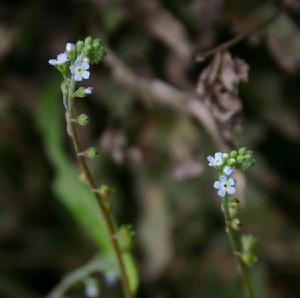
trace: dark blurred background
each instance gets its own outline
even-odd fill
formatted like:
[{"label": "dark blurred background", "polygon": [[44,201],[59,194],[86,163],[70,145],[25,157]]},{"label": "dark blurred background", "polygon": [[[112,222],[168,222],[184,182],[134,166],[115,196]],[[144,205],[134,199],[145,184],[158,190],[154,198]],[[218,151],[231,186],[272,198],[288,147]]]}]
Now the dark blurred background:
[{"label": "dark blurred background", "polygon": [[[75,160],[64,126],[63,108],[60,93],[60,76],[47,62],[64,50],[65,44],[91,35],[102,39],[110,49],[105,64],[93,69],[89,85],[96,87],[92,96],[79,102],[77,108],[91,116],[91,125],[80,130],[83,145],[98,144],[103,152],[100,159],[91,165],[97,179],[118,189],[112,199],[113,211],[120,223],[133,223],[136,234],[133,252],[138,264],[141,282],[137,297],[165,298],[170,297],[245,297],[228,243],[218,199],[212,187],[214,173],[208,169],[205,158],[208,154],[237,145],[245,145],[255,151],[257,163],[254,170],[247,174],[247,185],[244,191],[242,217],[246,231],[253,233],[259,240],[257,249],[258,261],[251,271],[257,297],[295,298],[300,296],[300,237],[299,233],[300,157],[300,5],[297,0],[275,1],[209,0],[85,0],[78,1],[38,0],[0,1],[0,298],[43,297],[68,273],[89,261],[99,249],[88,231],[92,224],[80,225],[88,215],[72,208],[80,186],[76,176],[68,176],[69,171],[74,171]],[[238,57],[249,65],[249,79],[239,85],[239,92],[227,106],[216,106],[196,93],[199,74],[211,64],[211,57],[200,63],[195,62],[196,55],[256,26],[272,15],[277,9],[281,12],[270,25],[250,35],[230,50],[233,57]],[[176,95],[189,98],[209,106],[209,117],[218,129],[219,135],[215,135],[192,113],[177,101]],[[83,297],[82,287],[77,285],[65,297]],[[118,287],[105,291],[105,297],[122,297]]]}]

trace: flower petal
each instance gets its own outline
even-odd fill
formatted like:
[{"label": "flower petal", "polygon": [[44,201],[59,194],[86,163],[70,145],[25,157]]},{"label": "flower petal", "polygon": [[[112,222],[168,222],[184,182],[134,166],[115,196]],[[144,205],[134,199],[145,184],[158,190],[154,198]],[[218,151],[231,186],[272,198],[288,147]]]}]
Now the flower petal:
[{"label": "flower petal", "polygon": [[89,69],[89,63],[84,61],[85,62],[81,62],[83,63],[81,64],[84,70],[85,68],[85,70]]},{"label": "flower petal", "polygon": [[85,71],[82,73],[82,77],[85,79],[88,79],[90,75],[90,72],[89,71]]},{"label": "flower petal", "polygon": [[58,63],[63,63],[67,61],[68,59],[65,53],[61,53],[57,55],[57,60],[60,62]]},{"label": "flower petal", "polygon": [[221,188],[221,184],[220,181],[215,181],[213,187],[216,189],[220,189]]},{"label": "flower petal", "polygon": [[81,74],[75,73],[75,76],[74,77],[75,81],[81,81],[82,79],[82,78]]},{"label": "flower petal", "polygon": [[222,160],[223,154],[221,152],[217,152],[216,154],[215,152],[215,159],[219,159]]},{"label": "flower petal", "polygon": [[218,194],[219,196],[224,197],[226,193],[227,192],[223,189],[219,189]]},{"label": "flower petal", "polygon": [[227,191],[229,194],[233,194],[237,191],[236,190],[235,188],[231,186],[231,187],[228,188]]},{"label": "flower petal", "polygon": [[58,63],[59,62],[55,59],[49,59],[48,62],[50,65],[57,65]]},{"label": "flower petal", "polygon": [[227,182],[229,186],[233,186],[235,183],[235,182],[233,178],[229,178]]},{"label": "flower petal", "polygon": [[227,180],[226,176],[222,175],[219,177],[219,181],[222,182],[226,182]]}]

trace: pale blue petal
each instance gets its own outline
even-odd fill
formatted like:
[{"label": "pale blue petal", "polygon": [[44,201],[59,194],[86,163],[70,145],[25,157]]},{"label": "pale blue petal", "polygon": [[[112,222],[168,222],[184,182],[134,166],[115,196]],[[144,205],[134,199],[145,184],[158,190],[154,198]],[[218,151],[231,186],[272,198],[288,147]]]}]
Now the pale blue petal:
[{"label": "pale blue petal", "polygon": [[85,71],[82,73],[82,77],[85,79],[88,79],[90,75],[90,72],[89,71]]},{"label": "pale blue petal", "polygon": [[215,161],[215,165],[218,165],[219,166],[223,164],[223,160],[217,160],[219,161]]},{"label": "pale blue petal", "polygon": [[93,87],[88,87],[86,88],[85,89],[85,93],[87,94],[91,94],[93,89]]},{"label": "pale blue petal", "polygon": [[224,173],[229,176],[230,175],[233,173],[234,169],[228,166],[225,166],[224,169]]},{"label": "pale blue petal", "polygon": [[72,74],[76,73],[75,72],[75,68],[74,65],[71,65],[69,68]]},{"label": "pale blue petal", "polygon": [[216,152],[218,153],[215,153],[215,159],[219,159],[222,160],[222,155],[224,155],[220,152]]},{"label": "pale blue petal", "polygon": [[222,182],[228,181],[227,180],[226,176],[222,175],[219,177],[219,181]]},{"label": "pale blue petal", "polygon": [[74,63],[74,65],[75,67],[81,65],[81,60],[78,58],[77,58]]},{"label": "pale blue petal", "polygon": [[49,59],[48,62],[50,65],[57,65],[58,63],[59,62],[55,59]]},{"label": "pale blue petal", "polygon": [[66,51],[70,51],[75,49],[75,45],[72,43],[67,43],[66,46]]},{"label": "pale blue petal", "polygon": [[213,187],[216,189],[220,189],[221,188],[221,184],[220,181],[215,181]]},{"label": "pale blue petal", "polygon": [[62,63],[66,62],[68,59],[65,53],[62,53],[57,55],[57,60]]},{"label": "pale blue petal", "polygon": [[219,189],[218,194],[219,196],[224,197],[226,193],[227,192],[223,189]]},{"label": "pale blue petal", "polygon": [[231,186],[231,187],[228,188],[227,191],[229,194],[233,194],[237,191],[236,190],[235,188]]},{"label": "pale blue petal", "polygon": [[82,65],[83,69],[87,70],[88,68],[89,70],[89,63],[87,62],[83,62]]},{"label": "pale blue petal", "polygon": [[81,74],[75,73],[75,76],[74,77],[75,81],[81,81],[82,79],[82,78]]},{"label": "pale blue petal", "polygon": [[235,183],[233,178],[228,179],[228,182],[227,182],[229,186],[233,186]]}]

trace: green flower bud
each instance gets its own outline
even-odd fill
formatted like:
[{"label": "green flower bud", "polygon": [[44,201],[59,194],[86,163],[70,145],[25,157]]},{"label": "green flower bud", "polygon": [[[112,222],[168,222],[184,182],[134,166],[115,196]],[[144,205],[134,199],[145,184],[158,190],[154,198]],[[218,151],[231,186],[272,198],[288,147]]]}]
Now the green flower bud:
[{"label": "green flower bud", "polygon": [[230,166],[234,166],[236,162],[236,160],[232,158],[230,158],[227,162],[228,165]]},{"label": "green flower bud", "polygon": [[107,198],[113,193],[115,192],[115,189],[107,185],[101,185],[99,189],[100,195],[104,198],[106,199]]},{"label": "green flower bud", "polygon": [[237,152],[236,150],[232,150],[229,155],[231,157],[229,158],[235,159],[236,158],[238,153]]},{"label": "green flower bud", "polygon": [[86,88],[82,87],[80,87],[75,91],[74,96],[81,98],[85,97],[86,95]]},{"label": "green flower bud", "polygon": [[126,251],[131,249],[133,242],[134,231],[132,225],[125,225],[121,227],[117,233],[117,237],[120,246],[123,251]]},{"label": "green flower bud", "polygon": [[78,124],[84,126],[88,124],[89,122],[89,117],[85,114],[80,114],[77,118],[77,120]]},{"label": "green flower bud", "polygon": [[93,41],[91,36],[89,36],[85,38],[84,42],[85,46],[91,46],[92,45],[92,41]]},{"label": "green flower bud", "polygon": [[239,231],[242,225],[242,223],[238,218],[234,218],[231,222],[231,225],[232,229],[236,230],[234,231]]},{"label": "green flower bud", "polygon": [[238,155],[236,159],[237,163],[242,163],[244,159],[245,158],[241,155]]},{"label": "green flower bud", "polygon": [[257,258],[253,252],[250,251],[246,251],[248,252],[243,253],[241,257],[242,261],[248,266],[252,266],[257,260]]},{"label": "green flower bud", "polygon": [[98,156],[99,158],[100,153],[99,149],[98,149],[94,147],[92,147],[88,148],[85,152],[85,155],[89,158],[93,160],[97,158]]},{"label": "green flower bud", "polygon": [[81,53],[84,47],[84,42],[80,40],[78,42],[77,40],[76,47],[77,53]]},{"label": "green flower bud", "polygon": [[252,155],[251,155],[247,153],[244,157],[245,160],[251,160],[252,159]]},{"label": "green flower bud", "polygon": [[238,151],[239,155],[243,155],[246,154],[247,150],[247,148],[245,147],[241,147]]}]

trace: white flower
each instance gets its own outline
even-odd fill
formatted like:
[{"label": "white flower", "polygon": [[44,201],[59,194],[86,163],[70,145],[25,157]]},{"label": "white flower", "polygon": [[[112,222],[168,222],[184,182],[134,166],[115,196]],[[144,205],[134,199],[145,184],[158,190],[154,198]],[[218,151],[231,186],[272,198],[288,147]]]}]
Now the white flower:
[{"label": "white flower", "polygon": [[230,176],[234,171],[234,169],[229,166],[225,166],[223,170],[224,173],[228,176]]},{"label": "white flower", "polygon": [[89,63],[86,61],[81,61],[80,59],[76,59],[74,63],[70,66],[70,70],[73,75],[74,73],[74,77],[75,81],[80,81],[83,79],[88,79],[90,75],[90,72],[88,71],[89,67]]},{"label": "white flower", "polygon": [[86,89],[85,87],[85,91],[84,89],[85,94],[91,94],[93,90],[93,87],[87,87]]},{"label": "white flower", "polygon": [[61,53],[57,55],[57,59],[49,59],[48,63],[51,65],[59,65],[64,63],[69,60],[68,59],[68,58],[66,54],[65,53]]},{"label": "white flower", "polygon": [[222,197],[223,197],[227,194],[226,193],[230,194],[234,194],[236,192],[235,185],[235,181],[231,178],[228,179],[226,176],[222,175],[221,174],[218,181],[215,181],[214,186],[214,188],[218,190],[218,195]]},{"label": "white flower", "polygon": [[66,46],[66,50],[67,52],[71,51],[75,49],[75,45],[72,43],[67,43]]},{"label": "white flower", "polygon": [[210,155],[207,158],[209,162],[209,166],[219,166],[223,164],[223,154],[221,152],[217,152],[214,157]]}]

